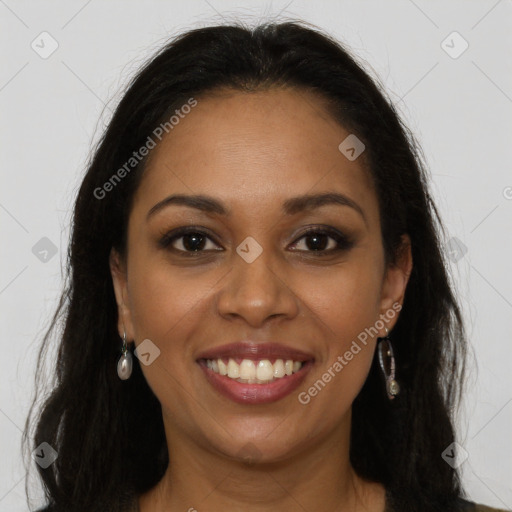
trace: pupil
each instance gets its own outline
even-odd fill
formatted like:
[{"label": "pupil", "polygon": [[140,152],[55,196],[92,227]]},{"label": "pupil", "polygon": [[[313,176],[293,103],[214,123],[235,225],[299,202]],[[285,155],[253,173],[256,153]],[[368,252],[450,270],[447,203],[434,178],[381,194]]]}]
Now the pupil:
[{"label": "pupil", "polygon": [[315,250],[325,250],[326,244],[327,235],[323,234],[317,234],[313,235],[309,235],[306,240],[310,241],[313,240],[313,243],[311,243],[307,242],[308,249]]},{"label": "pupil", "polygon": [[203,236],[199,234],[186,234],[183,239],[183,244],[186,250],[195,251],[201,250],[205,244],[205,240]]}]

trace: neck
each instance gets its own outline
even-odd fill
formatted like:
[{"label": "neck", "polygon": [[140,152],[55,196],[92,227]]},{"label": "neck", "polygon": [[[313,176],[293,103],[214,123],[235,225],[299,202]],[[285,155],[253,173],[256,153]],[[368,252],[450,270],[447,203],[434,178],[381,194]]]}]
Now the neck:
[{"label": "neck", "polygon": [[359,512],[365,510],[374,510],[380,512],[384,511],[384,489],[381,485],[364,481],[356,475],[349,461],[349,438],[350,414],[345,424],[331,435],[310,443],[306,449],[279,461],[260,463],[249,463],[231,459],[207,447],[199,450],[198,444],[187,436],[178,436],[177,432],[167,433],[167,438],[175,441],[168,444],[170,463],[164,476],[158,484],[140,499],[140,512],[149,512],[182,510],[191,512],[233,510],[248,512],[260,512],[277,509],[281,512],[312,511],[319,510]]}]

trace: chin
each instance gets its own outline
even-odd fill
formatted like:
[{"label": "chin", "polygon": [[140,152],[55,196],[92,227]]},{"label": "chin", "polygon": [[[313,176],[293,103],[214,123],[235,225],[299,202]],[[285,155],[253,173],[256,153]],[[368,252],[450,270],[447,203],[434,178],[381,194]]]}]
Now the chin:
[{"label": "chin", "polygon": [[[295,442],[288,437],[277,435],[274,429],[274,436],[271,430],[253,432],[246,430],[242,432],[233,430],[228,432],[232,433],[232,436],[216,442],[210,438],[207,443],[218,452],[224,455],[225,457],[249,464],[258,464],[279,462],[293,456],[298,451],[301,444],[300,439]],[[274,428],[278,426],[277,423]]]}]

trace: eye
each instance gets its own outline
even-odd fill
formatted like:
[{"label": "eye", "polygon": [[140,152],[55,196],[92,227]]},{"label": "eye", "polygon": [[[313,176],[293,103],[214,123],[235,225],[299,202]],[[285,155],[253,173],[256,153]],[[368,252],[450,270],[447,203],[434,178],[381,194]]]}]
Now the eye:
[{"label": "eye", "polygon": [[159,241],[159,245],[164,248],[170,248],[176,252],[189,253],[196,253],[214,250],[220,250],[208,234],[193,227],[181,228],[168,233]]},{"label": "eye", "polygon": [[[290,247],[292,251],[315,253],[319,256],[339,251],[350,249],[354,244],[351,239],[337,230],[324,228],[313,227],[306,230]],[[165,248],[184,255],[188,255],[192,256],[207,252],[223,250],[213,241],[213,237],[201,229],[191,226],[184,228],[179,228],[164,235],[159,242],[160,247]]]},{"label": "eye", "polygon": [[332,229],[310,228],[292,245],[292,250],[323,253],[331,253],[336,251],[347,250],[353,246],[353,242],[348,237],[336,230]]}]

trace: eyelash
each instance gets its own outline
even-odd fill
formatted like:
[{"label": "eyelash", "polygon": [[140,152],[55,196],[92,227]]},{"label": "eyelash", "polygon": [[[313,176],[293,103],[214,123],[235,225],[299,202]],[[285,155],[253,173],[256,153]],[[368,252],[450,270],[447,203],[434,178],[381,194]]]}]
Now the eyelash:
[{"label": "eyelash", "polygon": [[[354,243],[352,239],[336,230],[329,228],[310,227],[305,230],[296,240],[292,245],[296,244],[301,240],[314,234],[319,235],[325,235],[334,240],[337,244],[335,248],[318,250],[299,250],[296,252],[301,252],[312,253],[319,257],[326,256],[330,254],[342,251],[348,251],[353,247]],[[166,234],[160,239],[159,244],[160,248],[168,248],[175,241],[189,234],[195,234],[207,238],[215,243],[211,236],[202,229],[198,227],[191,226],[184,228],[179,228]],[[187,257],[196,257],[201,256],[201,253],[208,252],[203,249],[196,251],[190,251],[178,249],[171,247],[170,249]]]}]

